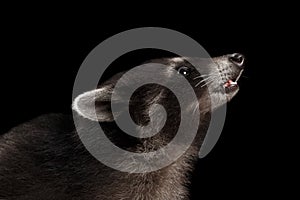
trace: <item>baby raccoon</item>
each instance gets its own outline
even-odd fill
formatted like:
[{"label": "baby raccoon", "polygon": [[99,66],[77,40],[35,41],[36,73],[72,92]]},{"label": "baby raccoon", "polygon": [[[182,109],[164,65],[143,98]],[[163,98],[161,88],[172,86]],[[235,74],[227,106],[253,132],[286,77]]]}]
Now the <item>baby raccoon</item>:
[{"label": "baby raccoon", "polygon": [[[198,157],[198,153],[206,133],[209,124],[211,111],[225,103],[218,100],[223,96],[229,101],[235,96],[239,89],[237,82],[243,70],[244,64],[244,56],[236,53],[213,58],[211,62],[207,62],[206,73],[202,74],[191,63],[205,63],[204,59],[183,57],[157,59],[150,62],[165,64],[166,70],[162,73],[166,81],[171,81],[175,72],[184,76],[193,88],[198,100],[191,105],[186,106],[186,110],[180,110],[180,106],[176,97],[169,89],[157,84],[147,84],[137,89],[132,96],[129,103],[130,114],[133,121],[140,126],[147,125],[150,119],[149,114],[149,108],[155,104],[160,104],[166,109],[167,119],[163,128],[155,136],[144,138],[132,137],[118,128],[111,107],[111,99],[114,87],[125,72],[117,74],[98,86],[98,88],[81,94],[74,100],[72,108],[77,115],[74,119],[84,121],[88,126],[81,127],[81,131],[88,132],[100,124],[106,135],[115,145],[125,150],[135,152],[148,152],[159,149],[169,143],[175,135],[180,123],[180,116],[185,112],[193,116],[193,110],[197,108],[200,112],[200,120],[197,134],[192,144],[182,156],[170,165],[155,171],[139,173],[122,172],[111,168],[103,164],[93,157],[83,145],[75,128],[73,118],[69,116],[58,114],[43,115],[29,122],[19,125],[0,137],[0,199],[54,199],[88,199],[115,200],[119,199],[126,200],[146,200],[150,199],[165,200],[188,199],[188,192],[187,187],[190,174]],[[116,94],[118,100],[122,105],[122,94]],[[143,129],[139,129],[140,133],[143,136]],[[91,115],[96,111],[96,116]],[[126,83],[130,86],[130,80]],[[123,115],[120,110],[119,116]],[[210,93],[207,87],[211,88]]]}]

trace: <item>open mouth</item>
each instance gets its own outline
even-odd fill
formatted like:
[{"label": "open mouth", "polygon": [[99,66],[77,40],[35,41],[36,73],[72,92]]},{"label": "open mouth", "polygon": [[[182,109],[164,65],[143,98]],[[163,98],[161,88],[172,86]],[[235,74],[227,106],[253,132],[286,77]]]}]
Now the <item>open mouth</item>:
[{"label": "open mouth", "polygon": [[223,86],[225,90],[226,93],[229,93],[234,91],[238,89],[238,85],[236,81],[232,81],[230,78]]},{"label": "open mouth", "polygon": [[229,93],[237,90],[239,87],[237,83],[237,82],[239,79],[243,71],[244,70],[241,70],[238,76],[236,77],[238,78],[232,79],[228,79],[223,85],[224,88],[226,93]]}]

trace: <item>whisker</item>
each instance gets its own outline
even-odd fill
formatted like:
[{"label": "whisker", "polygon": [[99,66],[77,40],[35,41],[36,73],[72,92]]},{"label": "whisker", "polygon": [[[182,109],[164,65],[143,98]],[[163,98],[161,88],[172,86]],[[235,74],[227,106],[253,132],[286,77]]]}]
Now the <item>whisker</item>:
[{"label": "whisker", "polygon": [[209,84],[215,80],[213,79],[210,80],[206,82],[204,82],[206,83],[200,86],[203,87]]},{"label": "whisker", "polygon": [[197,87],[202,83],[199,82],[194,86]]},{"label": "whisker", "polygon": [[200,85],[201,83],[206,82],[204,83],[209,82],[215,79],[213,78],[215,77],[209,77],[207,78],[202,80],[198,82],[195,86],[196,87]]},{"label": "whisker", "polygon": [[195,80],[202,77],[203,76],[197,76],[192,79]]},{"label": "whisker", "polygon": [[209,77],[205,78],[199,82],[201,83],[208,80],[214,78],[212,77]]},{"label": "whisker", "polygon": [[200,75],[193,78],[193,80],[200,78],[211,76],[208,74],[202,74],[204,75]]},{"label": "whisker", "polygon": [[212,76],[216,76],[219,72],[213,72],[215,73],[205,74],[204,74],[194,77],[193,80],[200,78]]},{"label": "whisker", "polygon": [[241,76],[243,71],[244,70],[241,70],[238,76],[235,81],[237,82]]},{"label": "whisker", "polygon": [[209,84],[214,81],[215,78],[218,77],[219,73],[217,70],[217,72],[213,72],[209,74],[205,74],[197,76],[194,78],[192,79],[195,80],[199,78],[204,78],[196,84],[195,87],[197,87],[203,83],[205,83],[200,87],[203,87],[208,84]]},{"label": "whisker", "polygon": [[208,77],[198,82],[195,86],[196,87],[202,83],[208,81],[212,79],[212,77]]}]

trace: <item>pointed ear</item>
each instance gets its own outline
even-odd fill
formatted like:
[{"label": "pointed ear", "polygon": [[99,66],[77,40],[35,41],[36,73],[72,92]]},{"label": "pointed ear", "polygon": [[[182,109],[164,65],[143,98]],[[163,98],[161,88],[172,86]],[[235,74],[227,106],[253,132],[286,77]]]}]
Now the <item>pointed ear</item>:
[{"label": "pointed ear", "polygon": [[92,90],[79,95],[74,100],[72,105],[72,109],[76,111],[79,115],[85,118],[95,121],[106,122],[114,121],[110,106],[111,102],[112,87],[108,86],[105,86],[98,89]]}]

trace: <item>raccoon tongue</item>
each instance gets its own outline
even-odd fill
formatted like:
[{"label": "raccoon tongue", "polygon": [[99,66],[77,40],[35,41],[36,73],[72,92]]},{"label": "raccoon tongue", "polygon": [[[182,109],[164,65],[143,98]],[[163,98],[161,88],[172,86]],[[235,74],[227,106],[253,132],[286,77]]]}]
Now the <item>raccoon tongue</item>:
[{"label": "raccoon tongue", "polygon": [[233,82],[233,81],[229,79],[223,86],[226,88],[236,85],[237,85],[237,82]]}]

